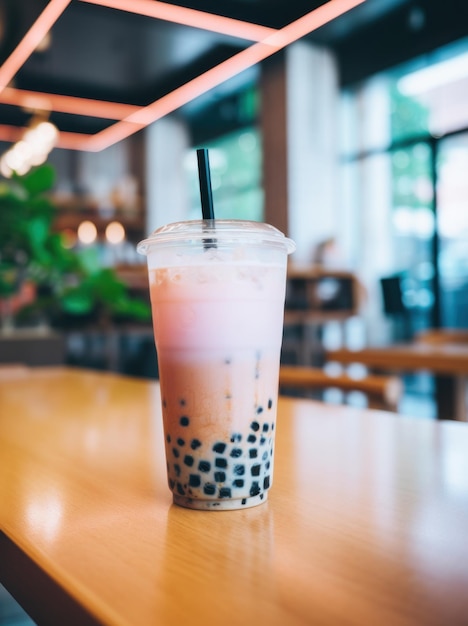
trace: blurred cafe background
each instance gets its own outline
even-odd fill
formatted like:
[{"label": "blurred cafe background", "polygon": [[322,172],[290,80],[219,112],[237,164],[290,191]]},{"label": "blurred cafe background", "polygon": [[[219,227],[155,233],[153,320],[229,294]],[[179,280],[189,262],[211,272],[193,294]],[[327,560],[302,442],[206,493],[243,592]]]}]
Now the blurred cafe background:
[{"label": "blurred cafe background", "polygon": [[[468,330],[468,6],[465,0],[367,0],[273,54],[238,71],[228,63],[271,30],[284,27],[325,2],[321,0],[179,0],[170,2],[110,0],[0,0],[0,362],[33,366],[66,364],[153,378],[158,376],[149,309],[145,260],[136,253],[136,243],[161,224],[201,217],[195,148],[209,147],[216,216],[270,222],[296,241],[298,249],[290,261],[282,363],[328,367],[326,350],[410,342],[428,329]],[[434,378],[429,371],[404,373],[404,391],[399,411],[434,419]],[[200,17],[199,11],[235,19],[220,23]],[[260,25],[258,32],[242,31],[243,22]]]}]

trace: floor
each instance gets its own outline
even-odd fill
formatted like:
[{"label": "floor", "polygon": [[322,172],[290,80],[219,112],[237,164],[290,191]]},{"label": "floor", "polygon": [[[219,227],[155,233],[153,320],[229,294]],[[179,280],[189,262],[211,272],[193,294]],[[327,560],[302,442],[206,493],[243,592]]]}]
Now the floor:
[{"label": "floor", "polygon": [[34,623],[2,585],[0,585],[0,626],[34,626]]}]

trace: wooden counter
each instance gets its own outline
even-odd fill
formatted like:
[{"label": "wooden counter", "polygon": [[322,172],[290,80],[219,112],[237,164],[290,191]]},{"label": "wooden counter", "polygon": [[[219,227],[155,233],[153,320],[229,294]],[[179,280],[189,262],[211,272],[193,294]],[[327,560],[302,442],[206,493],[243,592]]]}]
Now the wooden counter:
[{"label": "wooden counter", "polygon": [[101,373],[55,368],[39,369],[0,382],[0,580],[40,625],[102,624],[123,626],[238,625],[300,626],[318,624],[461,626],[468,622],[468,425],[460,423],[413,419],[387,413],[326,405],[306,400],[280,399],[274,483],[268,501],[256,508],[230,512],[200,512],[173,507],[166,483],[158,384]]}]

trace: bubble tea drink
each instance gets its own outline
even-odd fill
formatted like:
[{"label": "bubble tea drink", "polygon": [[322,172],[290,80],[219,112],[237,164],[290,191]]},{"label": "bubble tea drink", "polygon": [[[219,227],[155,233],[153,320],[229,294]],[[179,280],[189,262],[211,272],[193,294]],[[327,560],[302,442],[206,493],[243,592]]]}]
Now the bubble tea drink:
[{"label": "bubble tea drink", "polygon": [[294,250],[294,243],[270,225],[232,220],[200,221],[174,223],[160,228],[138,246],[139,252],[147,255],[154,328],[159,367],[168,479],[175,503],[188,508],[211,510],[247,508],[264,502],[272,482],[275,427],[281,342],[283,325],[287,255]]}]

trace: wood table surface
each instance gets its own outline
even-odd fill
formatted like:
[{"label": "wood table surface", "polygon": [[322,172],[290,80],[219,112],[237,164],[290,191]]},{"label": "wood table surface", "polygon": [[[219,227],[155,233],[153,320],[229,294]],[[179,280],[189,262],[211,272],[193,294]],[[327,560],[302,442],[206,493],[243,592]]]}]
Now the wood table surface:
[{"label": "wood table surface", "polygon": [[455,419],[467,422],[468,417],[466,403],[466,397],[468,373],[468,344],[444,342],[435,343],[416,342],[383,346],[370,346],[357,350],[352,350],[343,348],[326,351],[325,357],[327,361],[337,361],[344,364],[359,363],[379,372],[404,372],[425,371],[435,375],[437,412],[440,419]]},{"label": "wood table surface", "polygon": [[331,625],[467,625],[468,617],[468,424],[441,422],[296,399],[280,398],[278,418],[274,482],[267,502],[253,509],[225,512],[199,512],[175,507],[167,487],[158,383],[96,372],[59,368],[39,368],[0,380],[0,581],[40,625],[96,624],[141,626],[222,625],[266,624],[270,626]]}]

